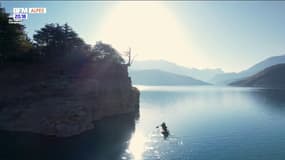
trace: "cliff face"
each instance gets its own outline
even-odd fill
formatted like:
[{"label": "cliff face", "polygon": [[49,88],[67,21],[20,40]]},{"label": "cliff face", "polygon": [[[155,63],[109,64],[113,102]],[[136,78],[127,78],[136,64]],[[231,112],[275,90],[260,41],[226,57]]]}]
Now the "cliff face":
[{"label": "cliff face", "polygon": [[96,121],[105,117],[121,114],[138,112],[139,106],[139,91],[131,85],[131,81],[128,75],[127,66],[108,63],[99,63],[89,62],[74,64],[75,63],[65,64],[58,63],[50,64],[37,64],[21,66],[16,66],[5,68],[0,71],[0,129],[12,131],[25,131],[47,135],[54,135],[60,137],[66,137],[75,135],[96,127]]}]

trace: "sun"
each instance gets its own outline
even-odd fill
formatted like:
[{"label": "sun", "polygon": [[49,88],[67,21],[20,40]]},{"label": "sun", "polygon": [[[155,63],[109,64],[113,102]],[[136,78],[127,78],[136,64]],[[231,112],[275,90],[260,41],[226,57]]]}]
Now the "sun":
[{"label": "sun", "polygon": [[198,63],[191,51],[191,42],[185,34],[188,31],[179,23],[178,19],[170,8],[163,2],[159,1],[159,2],[148,1],[142,2],[136,1],[134,2],[120,2],[110,10],[110,13],[105,17],[96,33],[96,38],[111,44],[120,51],[127,50],[130,46],[134,52],[139,55],[136,57],[141,60],[146,59],[161,59],[170,60],[174,62],[194,63]]}]

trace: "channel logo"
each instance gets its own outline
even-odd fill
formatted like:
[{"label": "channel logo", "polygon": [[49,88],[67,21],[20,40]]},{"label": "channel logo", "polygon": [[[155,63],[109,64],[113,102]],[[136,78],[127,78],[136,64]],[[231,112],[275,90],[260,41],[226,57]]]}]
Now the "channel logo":
[{"label": "channel logo", "polygon": [[13,8],[13,13],[18,13],[33,14],[46,14],[47,10],[46,8]]},{"label": "channel logo", "polygon": [[13,16],[9,18],[9,23],[13,24],[20,23],[24,20],[27,20],[28,19],[28,15],[31,14],[46,14],[47,10],[46,8],[13,8]]}]

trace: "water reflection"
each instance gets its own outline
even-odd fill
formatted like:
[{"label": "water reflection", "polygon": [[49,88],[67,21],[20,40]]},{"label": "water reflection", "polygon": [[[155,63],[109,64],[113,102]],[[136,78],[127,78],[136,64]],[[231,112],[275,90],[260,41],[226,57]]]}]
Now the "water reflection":
[{"label": "water reflection", "polygon": [[26,160],[117,160],[122,159],[122,155],[129,146],[127,142],[129,141],[135,129],[135,122],[137,115],[132,114],[128,114],[105,119],[96,123],[96,128],[93,130],[88,132],[81,135],[70,138],[60,139],[32,134],[15,132],[0,132],[0,142],[1,140],[0,155],[1,159],[6,160],[17,160],[21,159]]},{"label": "water reflection", "polygon": [[[285,153],[282,148],[285,144],[285,131],[284,127],[285,119],[285,91],[281,90],[267,90],[258,88],[220,87],[145,87],[141,93],[141,117],[137,126],[137,130],[143,131],[146,139],[144,146],[143,159],[149,160],[156,159],[171,159],[224,160],[233,159],[231,160],[248,159],[254,160],[269,159],[285,159]],[[159,131],[151,132],[154,126],[162,121],[167,121],[167,125],[171,128],[171,135],[165,141]]]},{"label": "water reflection", "polygon": [[[229,160],[227,159],[237,160],[242,159],[247,160],[285,159],[284,144],[285,146],[285,131],[284,127],[285,119],[285,90],[271,90],[248,88],[239,88],[189,87],[187,88],[148,88],[141,92],[140,118],[137,123],[135,115],[121,116],[107,119],[98,123],[96,129],[80,136],[62,140],[34,135],[28,134],[4,133],[0,133],[0,137],[1,145],[0,149],[1,159],[8,160],[12,159],[47,160],[110,160],[129,159],[140,160],[167,159]],[[164,120],[172,133],[164,140],[160,129],[155,127]]]},{"label": "water reflection", "polygon": [[285,114],[285,90],[281,89],[259,89],[252,93],[251,92],[251,97],[252,97],[261,104],[260,106],[266,109],[276,113],[281,113]]},{"label": "water reflection", "polygon": [[187,97],[188,94],[183,92],[174,92],[154,91],[145,91],[142,97],[141,96],[141,101],[144,103],[148,103],[150,104],[159,106],[164,107],[164,108],[169,106],[170,107],[176,104],[178,100],[179,101],[180,101]]},{"label": "water reflection", "polygon": [[152,132],[148,134],[147,134],[142,130],[136,130],[130,141],[129,146],[125,153],[122,157],[122,159],[133,160],[143,160],[147,159],[151,160],[160,159],[172,159],[172,157],[176,155],[183,145],[182,139],[173,135],[167,134],[167,138],[157,129]]},{"label": "water reflection", "polygon": [[[285,108],[284,104],[285,106],[285,90],[280,90],[266,89],[262,89],[257,92],[256,93],[264,103],[271,104],[274,104],[280,106],[284,106]],[[271,105],[273,106],[275,105]]]},{"label": "water reflection", "polygon": [[191,100],[192,103],[188,103],[193,105],[193,102],[199,102],[199,103],[204,101],[209,103],[209,102],[213,101],[212,105],[213,104],[217,104],[216,100],[221,101],[217,103],[225,104],[231,101],[231,99],[243,98],[245,94],[250,93],[256,89],[248,88],[230,87],[200,86],[196,86],[192,87],[186,86],[175,87],[171,86],[152,86],[154,87],[139,86],[142,90],[141,98],[141,102],[145,104],[144,107],[160,107],[164,108],[177,106],[177,102],[178,103]]},{"label": "water reflection", "polygon": [[147,140],[147,139],[141,130],[136,130],[136,131],[133,135],[129,143],[128,149],[127,149],[125,153],[122,157],[122,159],[132,159],[139,160],[143,159],[143,154],[145,150],[145,143]]}]

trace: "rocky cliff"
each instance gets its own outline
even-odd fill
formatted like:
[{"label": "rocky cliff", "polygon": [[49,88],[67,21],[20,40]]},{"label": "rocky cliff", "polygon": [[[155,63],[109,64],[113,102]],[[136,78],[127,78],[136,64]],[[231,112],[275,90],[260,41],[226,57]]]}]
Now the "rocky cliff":
[{"label": "rocky cliff", "polygon": [[91,61],[81,63],[50,63],[22,65],[13,65],[13,67],[5,67],[0,70],[0,129],[12,131],[25,131],[47,135],[52,135],[60,137],[66,137],[76,135],[96,127],[96,121],[109,116],[127,113],[138,112],[139,106],[139,92],[136,88],[132,87],[131,81],[128,75],[128,69],[126,65],[108,63],[108,62],[95,63]]}]

